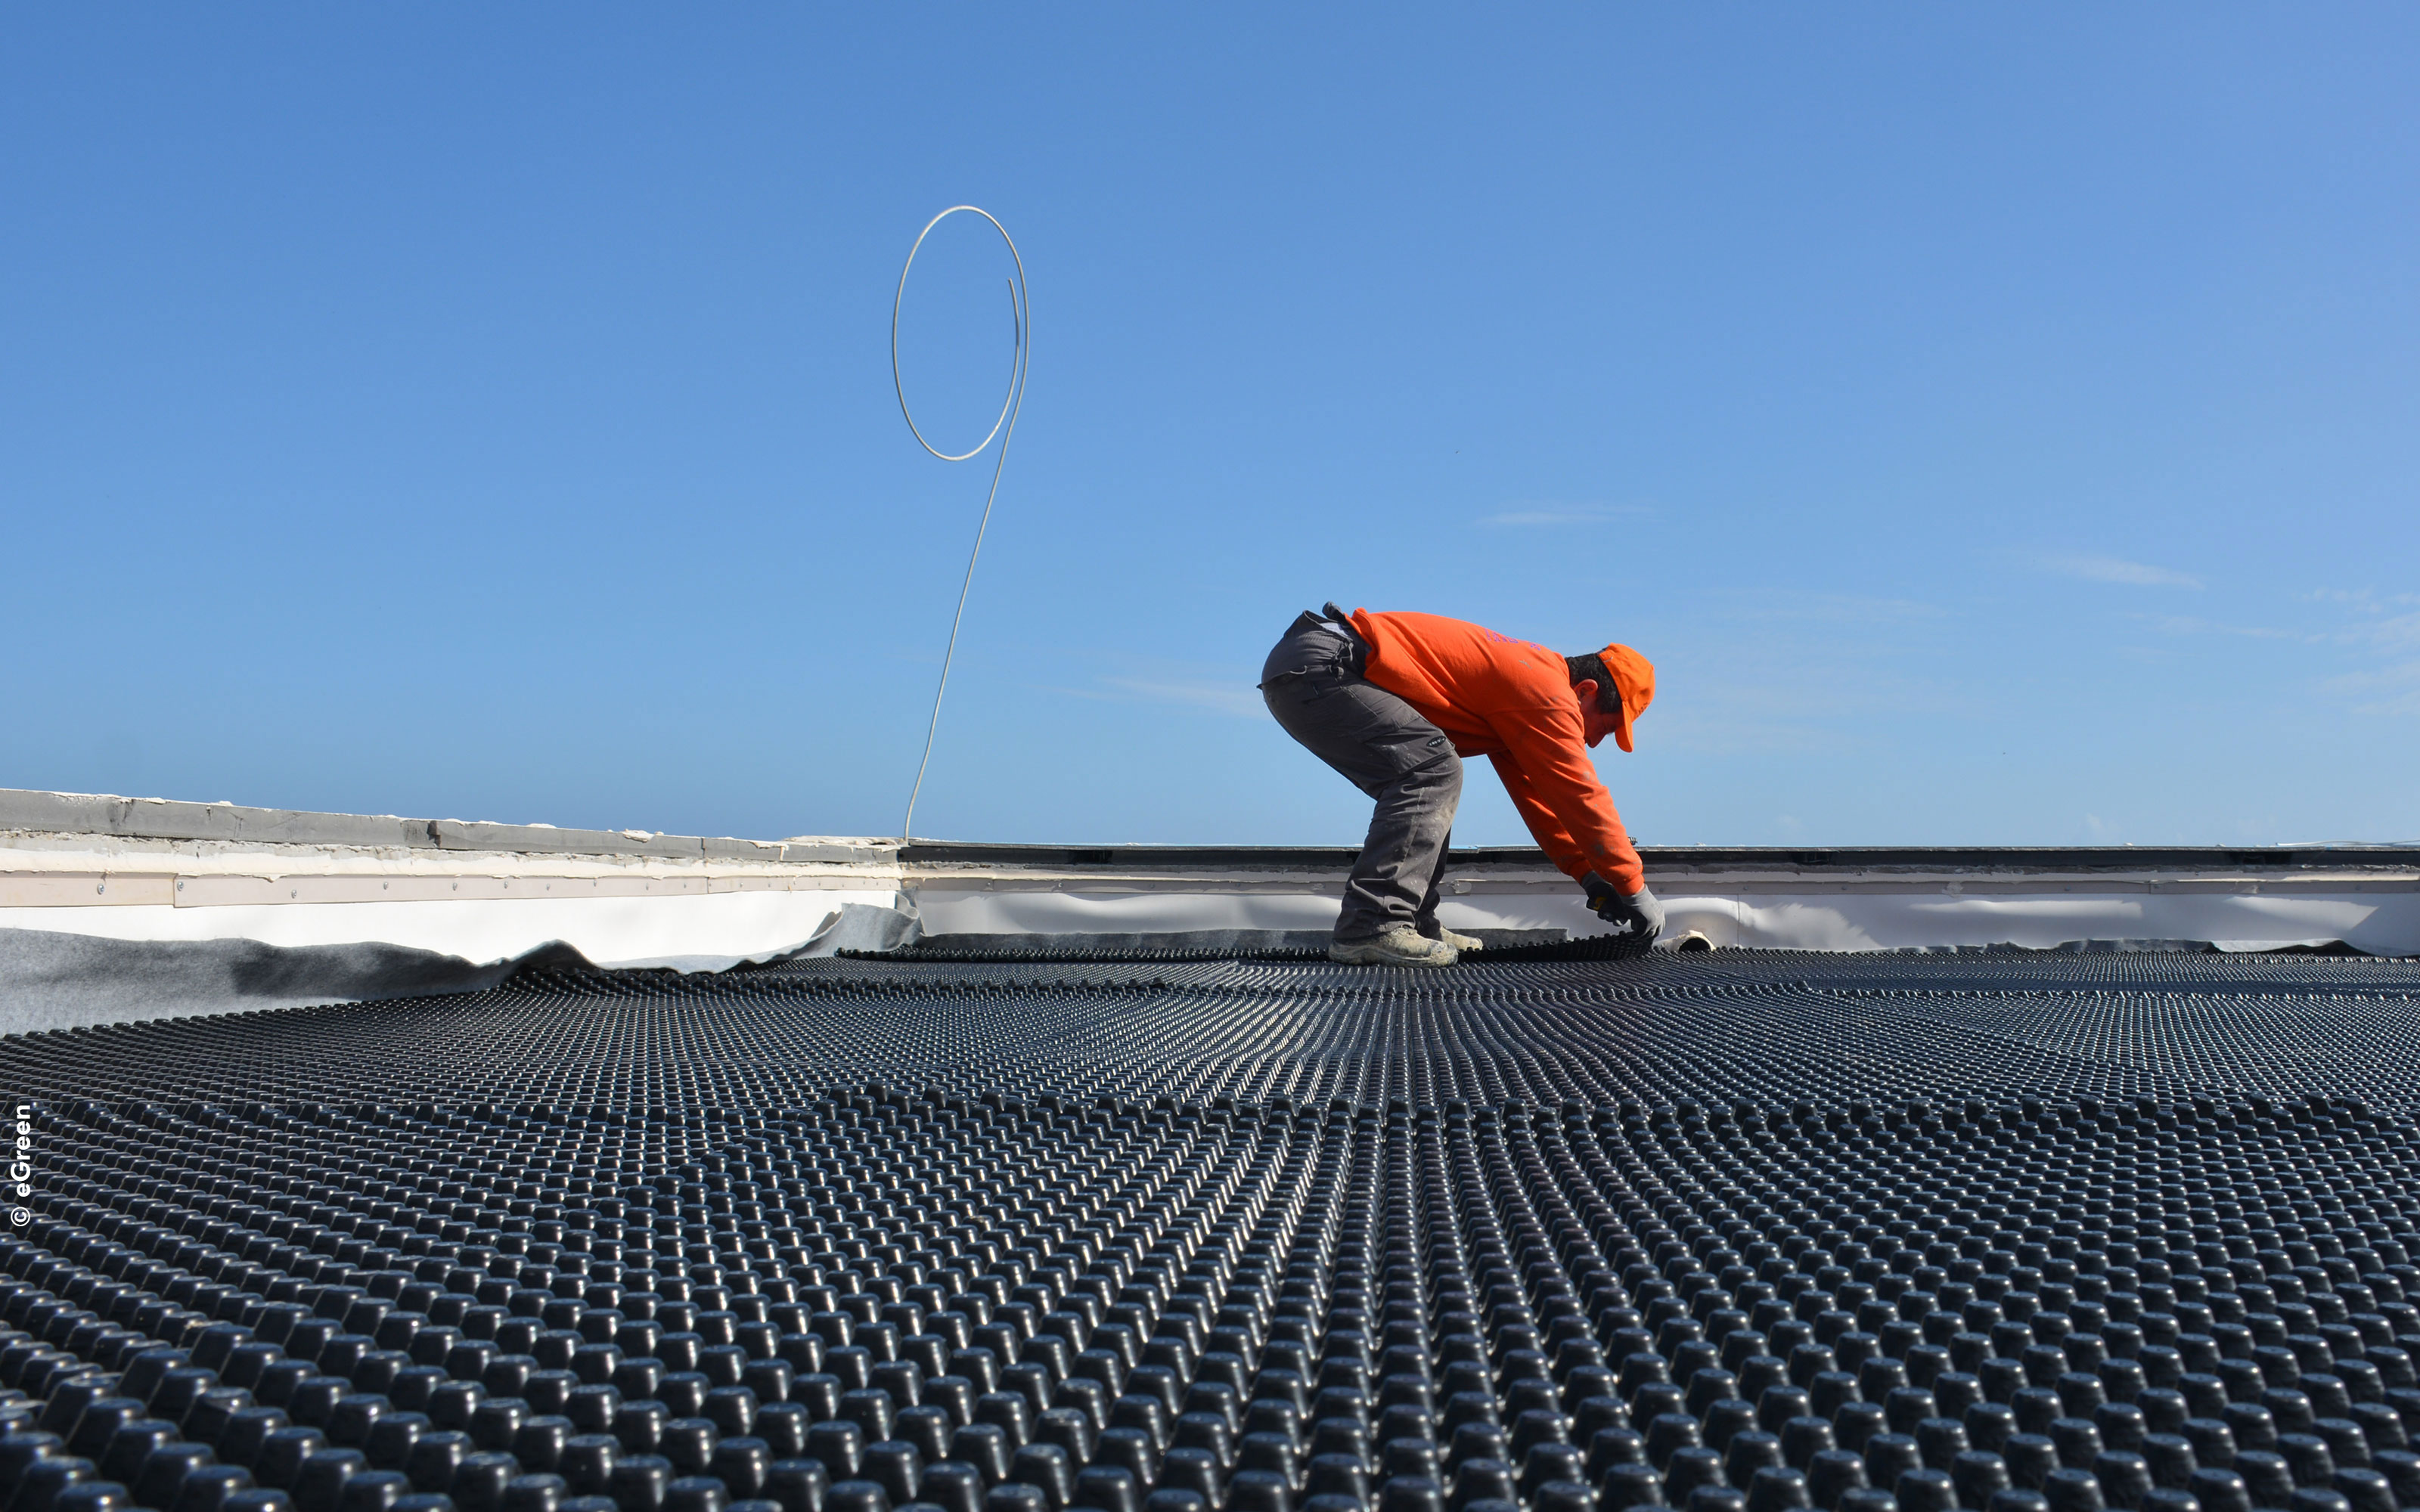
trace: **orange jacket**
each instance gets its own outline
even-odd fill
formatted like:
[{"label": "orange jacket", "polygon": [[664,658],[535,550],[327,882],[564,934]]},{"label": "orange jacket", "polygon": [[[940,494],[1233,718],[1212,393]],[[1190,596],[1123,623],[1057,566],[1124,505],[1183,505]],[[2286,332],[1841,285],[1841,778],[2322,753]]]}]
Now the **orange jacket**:
[{"label": "orange jacket", "polygon": [[1576,881],[1591,870],[1627,894],[1645,887],[1641,861],[1590,757],[1579,703],[1561,655],[1468,623],[1433,614],[1355,610],[1351,623],[1370,647],[1364,672],[1370,682],[1403,698],[1450,738],[1459,755],[1487,755],[1533,836],[1557,867]]}]

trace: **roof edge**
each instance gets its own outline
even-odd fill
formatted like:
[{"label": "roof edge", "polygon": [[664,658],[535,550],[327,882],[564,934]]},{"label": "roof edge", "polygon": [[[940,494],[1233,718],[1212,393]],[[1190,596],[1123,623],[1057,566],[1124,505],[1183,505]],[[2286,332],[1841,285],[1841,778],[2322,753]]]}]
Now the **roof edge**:
[{"label": "roof edge", "polygon": [[207,841],[243,845],[289,845],[528,854],[632,856],[673,859],[822,862],[892,860],[898,848],[889,841],[814,837],[772,841],[673,835],[635,829],[610,831],[491,822],[333,813],[116,795],[0,789],[0,832],[106,836],[127,839]]}]

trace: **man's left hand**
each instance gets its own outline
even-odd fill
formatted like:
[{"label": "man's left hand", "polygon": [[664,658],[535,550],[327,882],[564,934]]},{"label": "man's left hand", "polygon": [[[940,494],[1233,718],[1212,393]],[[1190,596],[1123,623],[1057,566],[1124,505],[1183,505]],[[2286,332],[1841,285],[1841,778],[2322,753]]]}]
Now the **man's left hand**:
[{"label": "man's left hand", "polygon": [[1662,904],[1645,886],[1637,892],[1624,895],[1596,873],[1590,872],[1582,879],[1594,913],[1616,928],[1610,933],[1634,944],[1637,950],[1645,950],[1660,933],[1666,921]]}]

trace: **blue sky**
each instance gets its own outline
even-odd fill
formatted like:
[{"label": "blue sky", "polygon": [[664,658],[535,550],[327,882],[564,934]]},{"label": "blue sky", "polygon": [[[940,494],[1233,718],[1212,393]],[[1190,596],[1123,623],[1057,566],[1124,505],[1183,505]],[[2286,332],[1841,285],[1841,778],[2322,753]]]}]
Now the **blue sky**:
[{"label": "blue sky", "polygon": [[[960,200],[991,208],[1017,237],[1032,279],[1032,370],[916,828],[989,840],[1339,843],[1357,839],[1367,804],[1268,721],[1250,685],[1284,623],[1321,600],[1455,614],[1572,652],[1623,640],[1661,670],[1636,754],[1598,762],[1636,834],[1656,843],[2244,842],[2420,835],[2420,10],[2151,4],[2126,7],[1057,8],[50,8],[0,21],[0,535],[10,653],[0,664],[0,785],[716,834],[895,832],[989,463],[943,466],[915,447],[894,408],[886,342],[897,264],[926,218]],[[1004,255],[961,216],[920,257],[903,336],[919,413],[942,439],[981,434],[1008,362]],[[1521,840],[1508,802],[1475,770],[1458,839]]]}]

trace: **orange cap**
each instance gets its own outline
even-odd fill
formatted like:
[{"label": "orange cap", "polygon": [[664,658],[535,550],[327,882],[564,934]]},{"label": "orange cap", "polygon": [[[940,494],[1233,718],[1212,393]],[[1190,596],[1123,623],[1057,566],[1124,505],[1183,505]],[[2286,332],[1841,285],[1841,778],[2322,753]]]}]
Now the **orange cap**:
[{"label": "orange cap", "polygon": [[1599,655],[1612,675],[1620,694],[1621,707],[1616,717],[1615,736],[1621,750],[1633,751],[1632,722],[1647,710],[1654,696],[1654,667],[1636,650],[1619,643],[1606,645]]}]

